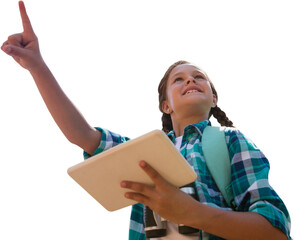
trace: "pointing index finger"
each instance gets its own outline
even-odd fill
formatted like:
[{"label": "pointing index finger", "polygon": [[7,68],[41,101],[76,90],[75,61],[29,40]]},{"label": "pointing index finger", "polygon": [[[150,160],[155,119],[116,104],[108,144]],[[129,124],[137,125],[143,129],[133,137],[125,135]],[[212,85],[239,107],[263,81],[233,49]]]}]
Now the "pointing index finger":
[{"label": "pointing index finger", "polygon": [[19,8],[21,16],[23,28],[24,29],[24,33],[26,33],[30,35],[35,35],[29,18],[27,14],[25,6],[23,1],[19,1]]}]

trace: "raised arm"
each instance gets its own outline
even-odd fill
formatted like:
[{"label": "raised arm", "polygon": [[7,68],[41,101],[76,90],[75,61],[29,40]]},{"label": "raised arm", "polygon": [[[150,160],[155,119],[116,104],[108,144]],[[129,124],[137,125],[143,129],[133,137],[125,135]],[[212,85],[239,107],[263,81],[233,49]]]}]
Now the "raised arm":
[{"label": "raised arm", "polygon": [[25,8],[24,2],[20,1],[19,4],[19,8],[23,26],[23,32],[9,36],[7,41],[4,42],[1,48],[5,53],[13,57],[15,61],[30,72],[47,107],[58,126],[69,141],[79,146],[91,155],[99,145],[101,138],[101,133],[89,125],[82,115],[65,94],[61,88],[43,59],[41,55],[37,36],[34,32]]}]

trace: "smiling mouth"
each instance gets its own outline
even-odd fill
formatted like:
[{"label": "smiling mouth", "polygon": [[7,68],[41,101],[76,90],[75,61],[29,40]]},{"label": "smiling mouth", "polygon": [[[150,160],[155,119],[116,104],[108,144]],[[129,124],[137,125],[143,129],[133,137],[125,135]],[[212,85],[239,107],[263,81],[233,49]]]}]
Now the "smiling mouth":
[{"label": "smiling mouth", "polygon": [[190,90],[188,91],[183,95],[188,95],[189,94],[197,92],[196,93],[200,92],[201,91],[194,90]]}]

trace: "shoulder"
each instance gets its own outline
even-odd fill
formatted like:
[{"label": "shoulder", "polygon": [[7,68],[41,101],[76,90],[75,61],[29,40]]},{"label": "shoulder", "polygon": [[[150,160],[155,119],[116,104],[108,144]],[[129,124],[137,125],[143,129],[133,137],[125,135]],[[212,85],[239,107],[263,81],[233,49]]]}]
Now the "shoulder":
[{"label": "shoulder", "polygon": [[231,127],[224,127],[224,131],[227,145],[228,145],[229,148],[235,147],[233,148],[239,148],[240,152],[245,146],[246,150],[259,150],[258,148],[252,140],[242,132],[239,129]]},{"label": "shoulder", "polygon": [[247,165],[261,166],[269,168],[269,163],[267,159],[263,153],[255,144],[251,139],[242,133],[239,129],[228,127],[224,128],[225,133],[225,137],[231,161],[232,160],[231,164],[244,164],[245,161]]}]

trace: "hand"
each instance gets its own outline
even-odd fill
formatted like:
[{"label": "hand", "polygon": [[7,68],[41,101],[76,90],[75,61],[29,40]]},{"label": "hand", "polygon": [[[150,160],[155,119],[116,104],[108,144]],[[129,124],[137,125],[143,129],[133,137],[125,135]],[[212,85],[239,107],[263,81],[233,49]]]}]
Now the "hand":
[{"label": "hand", "polygon": [[19,8],[22,21],[23,29],[23,33],[20,33],[9,36],[7,41],[4,42],[1,48],[5,53],[13,57],[15,61],[21,65],[21,66],[29,71],[40,66],[43,62],[43,60],[40,53],[38,39],[34,32],[28,16],[24,4],[21,0],[19,3]]},{"label": "hand", "polygon": [[139,165],[151,179],[154,182],[155,186],[145,185],[147,184],[138,183],[127,181],[121,181],[121,187],[130,189],[135,192],[126,192],[125,197],[146,205],[162,217],[172,222],[185,224],[187,221],[186,216],[191,210],[191,206],[198,203],[198,202],[187,194],[183,192],[177,188],[168,183],[160,174],[144,161],[140,161]]}]

